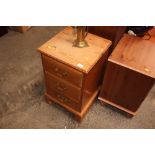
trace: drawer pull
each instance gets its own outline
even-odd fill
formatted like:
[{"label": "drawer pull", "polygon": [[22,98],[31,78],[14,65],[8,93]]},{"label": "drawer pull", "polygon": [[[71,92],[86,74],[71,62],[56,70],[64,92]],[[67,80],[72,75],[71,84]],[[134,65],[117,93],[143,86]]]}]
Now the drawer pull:
[{"label": "drawer pull", "polygon": [[56,87],[57,90],[62,92],[63,91],[67,90],[67,88],[65,87],[63,88],[59,86]]},{"label": "drawer pull", "polygon": [[69,100],[65,97],[63,95],[57,94],[57,96],[59,99],[60,100],[63,102],[69,102]]},{"label": "drawer pull", "polygon": [[54,70],[56,74],[60,77],[66,77],[67,76],[67,72],[61,72],[61,70],[57,67],[55,67]]},{"label": "drawer pull", "polygon": [[57,82],[56,87],[57,90],[63,92],[61,91],[66,91],[67,89],[68,88],[60,85],[62,84],[58,83]]}]

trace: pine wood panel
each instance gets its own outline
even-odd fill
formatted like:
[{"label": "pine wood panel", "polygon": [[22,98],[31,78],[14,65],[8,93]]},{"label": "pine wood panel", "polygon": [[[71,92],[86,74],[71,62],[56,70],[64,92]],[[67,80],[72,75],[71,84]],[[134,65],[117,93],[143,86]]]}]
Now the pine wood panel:
[{"label": "pine wood panel", "polygon": [[154,29],[150,31],[151,36],[152,36],[150,40],[145,40],[142,38],[131,36],[130,36],[127,34],[125,34],[123,38],[122,38],[117,46],[108,60],[115,63],[120,65],[131,69],[153,78],[155,78],[155,29]]},{"label": "pine wood panel", "polygon": [[99,98],[100,99],[104,101],[106,100],[116,104],[114,105],[127,109],[126,111],[131,113],[132,114],[136,112],[143,101],[147,95],[149,91],[153,85],[154,81],[154,79],[134,71],[116,64],[112,63],[113,62],[108,62],[108,66],[107,67],[105,76]]},{"label": "pine wood panel", "polygon": [[96,63],[102,56],[107,50],[110,46],[111,45],[111,41],[102,38],[89,33],[88,34],[86,38],[86,41],[89,42],[89,47],[82,48],[72,47],[74,41],[76,36],[74,35],[73,34],[73,29],[70,27],[68,27],[66,28],[40,47],[38,50],[39,51],[44,54],[54,58],[55,59],[68,65],[72,66],[72,67],[81,71],[85,73],[88,73]]},{"label": "pine wood panel", "polygon": [[86,74],[85,77],[83,84],[84,86],[84,90],[83,90],[84,92],[82,101],[82,105],[81,109],[82,108],[87,104],[87,102],[94,92],[94,90],[95,92],[102,83],[102,80],[104,76],[105,67],[106,65],[109,52],[108,50],[100,59],[96,64],[90,71],[89,74]]}]

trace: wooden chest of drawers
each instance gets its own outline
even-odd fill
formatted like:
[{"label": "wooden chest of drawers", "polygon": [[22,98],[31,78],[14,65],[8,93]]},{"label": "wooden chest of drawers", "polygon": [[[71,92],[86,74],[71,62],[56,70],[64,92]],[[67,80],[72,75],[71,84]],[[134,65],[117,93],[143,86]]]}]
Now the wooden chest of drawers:
[{"label": "wooden chest of drawers", "polygon": [[10,26],[10,29],[21,33],[25,33],[27,31],[32,27],[30,26]]},{"label": "wooden chest of drawers", "polygon": [[75,114],[76,118],[81,120],[88,109],[93,102],[97,95],[99,91],[104,69],[105,63],[107,59],[108,51],[111,44],[111,41],[101,38],[89,33],[86,39],[90,47],[82,48],[78,48],[72,46],[76,36],[73,35],[71,26],[66,28],[40,47],[38,50],[41,53],[46,85],[46,91],[45,96],[48,101],[53,101],[59,104],[68,110]]},{"label": "wooden chest of drawers", "polygon": [[103,82],[102,88],[100,93],[99,98],[101,101],[111,105],[120,109],[132,115],[133,116],[135,115],[142,102],[145,98],[153,85],[155,80],[155,30],[151,30],[153,31],[150,31],[151,37],[152,36],[150,40],[145,40],[142,38],[135,37],[127,35],[127,34],[122,38],[117,46],[111,55],[108,59],[108,64],[106,70],[105,76]]},{"label": "wooden chest of drawers", "polygon": [[0,26],[0,37],[7,33],[8,33],[8,31],[7,26]]}]

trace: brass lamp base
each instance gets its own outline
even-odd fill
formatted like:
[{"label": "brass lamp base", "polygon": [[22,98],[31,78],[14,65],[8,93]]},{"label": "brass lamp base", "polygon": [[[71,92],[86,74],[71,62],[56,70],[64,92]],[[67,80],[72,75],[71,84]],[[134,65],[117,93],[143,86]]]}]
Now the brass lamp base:
[{"label": "brass lamp base", "polygon": [[88,47],[89,46],[87,42],[85,40],[81,41],[75,40],[73,44],[73,47],[80,47],[78,48]]}]

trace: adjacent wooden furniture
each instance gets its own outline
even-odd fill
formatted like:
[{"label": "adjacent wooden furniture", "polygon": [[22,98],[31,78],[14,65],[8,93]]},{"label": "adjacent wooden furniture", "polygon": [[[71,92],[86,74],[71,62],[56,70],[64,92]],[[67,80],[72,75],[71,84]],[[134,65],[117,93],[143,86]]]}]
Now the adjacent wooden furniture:
[{"label": "adjacent wooden furniture", "polygon": [[112,41],[112,44],[110,48],[110,53],[111,53],[118,43],[120,39],[121,39],[127,28],[126,26],[89,26],[88,29],[89,32],[102,37],[108,39]]},{"label": "adjacent wooden furniture", "polygon": [[130,36],[126,34],[124,36],[120,41],[119,43],[111,55],[108,60],[108,64],[106,70],[105,76],[103,82],[102,88],[99,96],[99,100],[106,103],[118,108],[134,116],[139,107],[153,85],[155,80],[155,30],[151,30],[153,31],[150,31],[151,36],[152,36],[150,40],[144,40],[144,38],[141,38]]},{"label": "adjacent wooden furniture", "polygon": [[45,96],[48,101],[53,101],[59,104],[71,112],[75,114],[77,119],[81,120],[88,109],[93,102],[97,95],[99,91],[102,80],[101,80],[105,63],[107,59],[108,51],[109,46],[110,47],[112,41],[90,34],[87,35],[86,40],[90,47],[81,48],[73,47],[73,43],[76,37],[73,33],[72,27],[68,27],[59,33],[54,37],[41,46],[38,50],[41,54],[45,77],[46,87],[46,91]]},{"label": "adjacent wooden furniture", "polygon": [[0,37],[7,33],[8,33],[7,26],[0,26]]},{"label": "adjacent wooden furniture", "polygon": [[30,26],[10,26],[10,29],[18,32],[23,33],[27,31],[32,27]]}]

